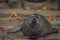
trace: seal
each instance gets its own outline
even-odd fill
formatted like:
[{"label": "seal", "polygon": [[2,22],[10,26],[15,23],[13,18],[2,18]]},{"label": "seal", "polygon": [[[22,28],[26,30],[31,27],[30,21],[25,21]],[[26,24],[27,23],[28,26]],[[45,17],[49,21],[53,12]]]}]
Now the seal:
[{"label": "seal", "polygon": [[12,33],[16,33],[17,32],[22,31],[23,35],[25,36],[29,36],[29,38],[34,40],[38,37],[41,37],[45,35],[51,34],[57,32],[57,30],[53,28],[52,27],[49,21],[43,16],[36,13],[35,13],[31,15],[30,15],[24,23],[20,26],[19,27],[19,28],[13,31],[12,32]]}]

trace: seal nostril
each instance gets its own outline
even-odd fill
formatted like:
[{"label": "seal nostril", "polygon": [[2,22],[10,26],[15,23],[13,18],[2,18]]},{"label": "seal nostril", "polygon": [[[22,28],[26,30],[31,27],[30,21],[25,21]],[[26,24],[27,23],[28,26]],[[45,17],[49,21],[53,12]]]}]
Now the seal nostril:
[{"label": "seal nostril", "polygon": [[32,22],[34,25],[36,23],[36,19],[34,18]]}]

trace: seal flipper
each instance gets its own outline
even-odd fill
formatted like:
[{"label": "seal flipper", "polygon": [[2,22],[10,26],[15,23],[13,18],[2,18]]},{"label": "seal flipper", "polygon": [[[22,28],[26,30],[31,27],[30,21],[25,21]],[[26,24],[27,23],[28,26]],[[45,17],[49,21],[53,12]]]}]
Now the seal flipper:
[{"label": "seal flipper", "polygon": [[7,33],[16,33],[20,31],[21,31],[22,27],[22,25],[18,25],[20,26],[16,29],[9,32]]}]

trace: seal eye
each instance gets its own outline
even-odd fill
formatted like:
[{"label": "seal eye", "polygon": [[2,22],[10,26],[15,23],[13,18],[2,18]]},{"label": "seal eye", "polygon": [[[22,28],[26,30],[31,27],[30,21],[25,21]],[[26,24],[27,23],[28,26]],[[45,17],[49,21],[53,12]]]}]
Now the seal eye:
[{"label": "seal eye", "polygon": [[35,17],[38,18],[40,17]]},{"label": "seal eye", "polygon": [[30,17],[33,18],[33,16]]}]

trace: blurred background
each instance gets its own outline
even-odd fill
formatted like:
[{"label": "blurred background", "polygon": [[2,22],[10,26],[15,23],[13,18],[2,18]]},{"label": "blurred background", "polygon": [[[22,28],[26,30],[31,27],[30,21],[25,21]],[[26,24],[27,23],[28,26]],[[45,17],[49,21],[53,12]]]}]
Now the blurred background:
[{"label": "blurred background", "polygon": [[58,0],[0,0],[0,9],[6,9],[11,8],[15,8],[22,9],[20,8],[25,9],[29,9],[27,8],[34,9],[42,9],[47,8],[47,10],[59,10],[60,8],[60,1]]}]

